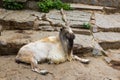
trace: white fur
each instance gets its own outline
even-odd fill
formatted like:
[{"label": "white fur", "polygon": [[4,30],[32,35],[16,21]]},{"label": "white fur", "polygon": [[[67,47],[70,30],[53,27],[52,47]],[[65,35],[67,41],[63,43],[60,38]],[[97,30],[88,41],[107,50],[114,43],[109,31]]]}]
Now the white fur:
[{"label": "white fur", "polygon": [[[65,54],[61,46],[62,46],[60,42],[53,43],[51,42],[45,42],[41,40],[37,41],[36,41],[28,44],[24,46],[19,50],[18,54],[25,54],[22,52],[32,52],[34,59],[38,61],[38,62],[46,59],[50,60],[56,63],[57,61],[58,63],[61,62],[65,61]],[[58,39],[58,37],[52,36],[47,38],[51,41],[55,41],[54,40]]]}]

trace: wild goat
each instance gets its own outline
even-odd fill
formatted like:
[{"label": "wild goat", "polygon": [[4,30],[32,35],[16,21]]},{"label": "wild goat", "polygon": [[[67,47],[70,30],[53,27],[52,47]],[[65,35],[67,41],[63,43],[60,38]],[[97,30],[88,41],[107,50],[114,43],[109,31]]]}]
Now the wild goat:
[{"label": "wild goat", "polygon": [[[69,26],[67,21],[65,17],[67,16],[65,15],[64,14],[64,13],[62,9],[61,8],[61,13],[63,20],[65,23],[65,25],[61,24],[56,24],[63,27],[61,28],[58,36],[52,36],[45,38],[42,39],[34,42],[32,42],[22,47],[19,51],[16,57],[16,61],[24,62],[26,63],[30,63],[31,65],[32,71],[34,71],[38,73],[43,74],[47,73],[47,70],[39,70],[37,66],[38,64],[38,62],[42,62],[46,60],[51,63],[59,64],[60,63],[67,61],[67,60],[70,61],[74,59],[80,61],[84,63],[89,62],[89,60],[87,59],[82,59],[75,55],[73,55],[73,47],[75,36],[72,30]],[[47,19],[45,14],[44,16],[42,16],[41,20],[49,21],[52,26],[55,25],[48,17]]]}]

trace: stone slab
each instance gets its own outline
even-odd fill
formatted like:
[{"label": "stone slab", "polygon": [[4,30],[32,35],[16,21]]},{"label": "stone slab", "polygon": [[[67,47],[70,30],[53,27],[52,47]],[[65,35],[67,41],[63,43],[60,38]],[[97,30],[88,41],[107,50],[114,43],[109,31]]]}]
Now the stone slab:
[{"label": "stone slab", "polygon": [[[28,30],[30,31],[24,30],[25,31],[17,30],[12,31],[10,30],[6,30],[8,31],[3,31],[1,36],[0,37],[0,54],[16,54],[20,47],[26,44],[34,41],[39,40],[42,38],[50,36],[53,36],[54,34],[54,36],[58,34],[58,32],[52,32],[40,31],[36,31]],[[76,34],[75,44],[74,46],[78,45],[76,46],[78,47],[74,47],[74,51],[78,53],[79,52],[80,54],[80,52],[84,53],[89,51],[89,53],[92,49],[92,46],[91,41],[92,37],[87,35],[80,35]]]},{"label": "stone slab", "polygon": [[72,28],[73,32],[77,34],[82,34],[87,35],[91,35],[91,34],[90,30],[86,29],[80,29]]},{"label": "stone slab", "polygon": [[95,16],[96,24],[101,31],[108,32],[120,32],[120,14],[119,13],[107,15],[95,13]]},{"label": "stone slab", "polygon": [[102,11],[103,10],[103,6],[96,6],[84,4],[76,3],[77,4],[73,3],[71,4],[70,4],[73,9],[77,9],[88,10],[95,10]]},{"label": "stone slab", "polygon": [[[17,29],[15,28],[20,29],[31,29],[33,26],[33,22],[35,18],[34,16],[31,16],[31,14],[34,14],[40,17],[44,14],[43,13],[35,11],[29,10],[14,11],[10,10],[10,11],[8,10],[0,9],[0,24],[4,25],[2,26],[7,26],[7,29]],[[70,26],[79,28],[83,27],[80,25],[83,25],[83,23],[91,21],[90,20],[91,13],[89,12],[87,12],[76,10],[72,11],[64,11],[66,12],[67,18],[70,24]],[[63,23],[61,18],[60,11],[56,10],[54,10],[50,11],[47,15],[47,17],[48,17],[54,21],[56,23]],[[45,24],[44,22],[43,24]]]},{"label": "stone slab", "polygon": [[97,41],[102,47],[104,49],[119,49],[120,47],[120,33],[108,32],[101,32],[97,33],[94,33],[94,36]]},{"label": "stone slab", "polygon": [[[120,69],[120,49],[116,49],[112,50],[114,49],[110,49],[106,51],[108,57],[105,58],[106,62],[107,60],[109,64],[111,64],[111,66],[117,69]],[[109,60],[110,61],[108,61],[108,60]]]},{"label": "stone slab", "polygon": [[120,7],[119,3],[120,5],[120,0],[61,0],[65,2],[78,3],[87,4],[91,5],[104,6],[118,7]]},{"label": "stone slab", "polygon": [[[80,28],[82,27],[83,23],[89,22],[90,21],[91,13],[89,12],[82,11],[76,10],[72,10],[70,11],[65,11],[66,17],[71,27]],[[54,21],[56,23],[63,23],[63,21],[62,21],[60,12],[61,11],[53,10],[49,12],[48,17]]]},{"label": "stone slab", "polygon": [[94,33],[94,37],[100,42],[105,41],[109,42],[120,41],[120,33],[108,32],[100,32],[98,33]]}]

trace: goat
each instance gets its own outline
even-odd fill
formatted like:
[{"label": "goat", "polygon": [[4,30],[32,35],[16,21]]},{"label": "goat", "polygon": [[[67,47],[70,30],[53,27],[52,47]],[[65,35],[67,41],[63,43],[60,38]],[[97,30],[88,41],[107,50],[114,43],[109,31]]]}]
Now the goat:
[{"label": "goat", "polygon": [[[42,62],[47,60],[49,63],[53,63],[57,64],[67,61],[67,60],[70,61],[74,59],[75,59],[84,63],[86,63],[90,61],[87,59],[82,59],[75,55],[73,55],[73,47],[75,36],[71,28],[70,28],[66,18],[65,19],[66,15],[65,17],[63,10],[61,8],[61,13],[63,20],[65,23],[65,25],[59,24],[61,25],[58,25],[63,27],[61,28],[58,36],[53,36],[47,37],[37,41],[33,42],[30,43],[25,45],[19,50],[17,55],[15,59],[17,61],[25,62],[26,63],[30,63],[31,65],[32,71],[34,71],[41,74],[45,74],[49,72],[46,70],[39,70],[37,66],[38,64],[38,62]],[[46,18],[46,15],[43,15],[41,19],[41,20],[48,21],[52,26],[57,24],[53,24],[53,22],[48,18]]]}]

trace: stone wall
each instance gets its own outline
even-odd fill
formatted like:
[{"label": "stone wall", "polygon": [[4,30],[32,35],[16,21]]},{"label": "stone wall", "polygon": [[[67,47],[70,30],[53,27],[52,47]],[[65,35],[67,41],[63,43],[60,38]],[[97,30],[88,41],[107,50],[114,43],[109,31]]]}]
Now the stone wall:
[{"label": "stone wall", "polygon": [[98,7],[98,5],[103,6],[107,6],[116,7],[120,7],[120,0],[63,0],[61,1],[67,2],[76,3],[80,3],[93,5],[97,5]]},{"label": "stone wall", "polygon": [[0,0],[0,7],[2,7],[2,0]]},{"label": "stone wall", "polygon": [[[120,0],[61,0],[64,2],[75,3],[79,3],[86,4],[95,5],[100,6],[98,5],[103,6],[107,6],[116,7],[120,7]],[[36,2],[36,1],[40,1],[38,0],[17,0],[15,1],[21,2],[25,2],[26,4],[26,8],[33,9],[38,9]],[[0,8],[2,5],[2,0],[0,0]]]}]

